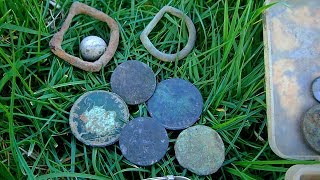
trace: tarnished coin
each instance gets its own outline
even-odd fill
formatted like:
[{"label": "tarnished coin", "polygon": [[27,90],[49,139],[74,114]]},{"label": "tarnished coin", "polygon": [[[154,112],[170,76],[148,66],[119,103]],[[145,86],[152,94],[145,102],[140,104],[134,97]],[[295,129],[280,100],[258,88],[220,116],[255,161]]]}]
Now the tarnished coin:
[{"label": "tarnished coin", "polygon": [[122,97],[127,104],[134,105],[142,103],[147,101],[153,94],[156,87],[156,80],[155,75],[150,67],[143,63],[135,60],[129,60],[119,65],[114,71],[111,77],[111,85],[112,91],[116,93],[121,97]]},{"label": "tarnished coin", "polygon": [[320,153],[320,105],[316,105],[307,111],[304,117],[302,124],[302,128],[305,139],[310,146],[316,151]]},{"label": "tarnished coin", "polygon": [[312,83],[312,92],[315,99],[320,102],[320,77],[316,78]]},{"label": "tarnished coin", "polygon": [[123,129],[119,141],[120,148],[122,153],[126,159],[135,164],[141,166],[148,166],[153,164],[157,162],[162,159],[166,152],[168,147],[169,141],[167,133],[165,129],[162,125],[151,118],[147,117],[141,117],[131,120]]},{"label": "tarnished coin", "polygon": [[201,114],[203,106],[203,99],[198,89],[194,85],[187,81],[177,78],[172,78],[174,79],[164,80],[158,84],[153,96],[149,99],[147,104],[147,108],[152,118],[164,125],[165,128],[172,130],[180,130],[188,127],[195,123],[199,118]]},{"label": "tarnished coin", "polygon": [[128,121],[129,117],[129,113],[128,108],[124,101],[116,94],[111,92],[96,90],[98,91],[91,91],[84,94],[78,98],[72,107],[70,113],[69,121],[72,132],[78,140],[82,142],[87,145],[94,146],[106,146],[112,144],[117,141],[120,135],[122,129]]},{"label": "tarnished coin", "polygon": [[225,148],[222,140],[218,133],[209,127],[201,125],[197,125],[184,130],[183,130],[178,137],[174,147],[176,157],[180,165],[185,168],[196,174],[201,175],[208,175],[216,172],[220,168],[224,161],[225,157]]}]

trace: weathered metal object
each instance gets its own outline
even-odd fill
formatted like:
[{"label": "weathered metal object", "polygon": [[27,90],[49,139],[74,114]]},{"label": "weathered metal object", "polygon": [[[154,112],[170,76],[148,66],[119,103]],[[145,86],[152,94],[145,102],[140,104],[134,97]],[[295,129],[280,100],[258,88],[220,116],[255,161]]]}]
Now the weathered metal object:
[{"label": "weathered metal object", "polygon": [[157,162],[162,159],[166,152],[168,147],[169,141],[167,133],[164,127],[159,123],[151,118],[147,117],[140,117],[129,121],[127,125],[123,129],[119,141],[120,148],[122,153],[126,159],[135,164],[141,166],[148,166],[153,164]]},{"label": "weathered metal object", "polygon": [[176,78],[165,80],[158,84],[154,93],[152,97],[148,100],[147,104],[147,108],[152,118],[161,123],[166,129],[175,130],[180,130],[188,127],[194,124],[199,118],[202,112],[203,104],[203,99],[200,92],[194,85],[189,82],[182,79]]},{"label": "weathered metal object", "polygon": [[313,96],[316,100],[320,102],[320,77],[316,78],[312,83],[312,90]]},{"label": "weathered metal object", "polygon": [[80,46],[80,51],[82,56],[85,60],[92,61],[97,60],[105,51],[107,47],[107,46],[104,40],[101,38],[97,36],[87,36],[81,41]]},{"label": "weathered metal object", "polygon": [[312,148],[313,149],[319,153],[320,153],[320,105],[316,105],[307,111],[304,117],[302,124],[302,128],[304,136],[306,141]]},{"label": "weathered metal object", "polygon": [[118,66],[114,71],[111,77],[111,85],[112,91],[119,95],[119,96],[123,98],[126,103],[132,105],[139,104],[147,101],[153,94],[155,90],[156,86],[156,80],[155,75],[150,67],[143,63],[135,60],[131,60],[123,63]]},{"label": "weathered metal object", "polygon": [[224,161],[225,157],[225,148],[222,140],[218,133],[209,127],[201,125],[197,125],[189,128],[182,131],[178,137],[174,147],[176,157],[180,165],[185,168],[199,175],[208,175],[216,172],[220,168]]},{"label": "weathered metal object", "polygon": [[[71,6],[69,13],[61,28],[52,38],[49,43],[52,52],[59,57],[63,59],[72,65],[86,71],[96,72],[101,70],[101,68],[105,66],[111,59],[114,55],[118,45],[119,41],[119,28],[117,22],[107,15],[102,12],[95,9],[82,3],[78,2],[74,2]],[[84,61],[77,57],[71,55],[67,53],[62,49],[61,44],[63,40],[63,36],[68,29],[73,17],[79,14],[85,14],[90,16],[96,19],[106,23],[110,29],[110,38],[108,46],[106,50],[99,59],[93,62]]]},{"label": "weathered metal object", "polygon": [[91,91],[84,94],[78,98],[72,107],[70,113],[69,121],[72,133],[74,134],[76,138],[85,144],[91,146],[96,146],[101,147],[106,146],[112,144],[117,141],[120,135],[122,129],[128,121],[129,117],[129,113],[127,105],[125,103],[117,94],[105,91],[98,90],[96,91]]},{"label": "weathered metal object", "polygon": [[[163,61],[170,61],[168,62],[179,60],[185,57],[189,54],[193,47],[195,43],[196,39],[196,30],[194,25],[191,19],[181,11],[180,10],[170,6],[164,6],[155,16],[152,20],[146,27],[143,31],[140,36],[140,39],[143,44],[150,54],[151,54],[155,57]],[[172,54],[162,53],[164,52],[159,51],[152,43],[148,37],[149,34],[157,24],[163,16],[166,13],[170,13],[175,16],[184,20],[186,24],[188,30],[189,38],[188,36],[188,41],[185,47],[180,51],[176,53]]]}]

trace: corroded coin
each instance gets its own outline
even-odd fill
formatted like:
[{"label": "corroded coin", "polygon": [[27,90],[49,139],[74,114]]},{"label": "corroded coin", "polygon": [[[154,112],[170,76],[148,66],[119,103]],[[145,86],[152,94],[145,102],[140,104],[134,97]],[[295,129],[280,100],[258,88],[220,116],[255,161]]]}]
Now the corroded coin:
[{"label": "corroded coin", "polygon": [[316,78],[312,83],[312,92],[315,99],[320,102],[320,77]]},{"label": "corroded coin", "polygon": [[84,94],[78,98],[72,107],[70,113],[69,121],[72,132],[78,140],[82,142],[87,145],[94,146],[106,146],[111,144],[118,140],[122,129],[128,121],[129,117],[129,113],[128,108],[124,101],[116,94],[111,92],[96,90],[98,91],[91,91]]},{"label": "corroded coin", "polygon": [[310,146],[315,150],[320,153],[320,105],[316,105],[307,111],[304,117],[302,124],[302,128],[305,139]]},{"label": "corroded coin", "polygon": [[216,172],[221,166],[224,161],[225,157],[225,148],[222,140],[218,133],[209,127],[201,125],[197,125],[189,128],[182,131],[178,137],[174,147],[176,157],[180,165],[185,168],[199,175],[208,175]]},{"label": "corroded coin", "polygon": [[196,122],[199,118],[201,114],[203,106],[203,99],[198,89],[194,85],[187,81],[177,78],[172,78],[174,79],[164,80],[158,84],[153,96],[149,99],[147,104],[147,108],[152,118],[164,125],[165,128],[172,130],[178,130],[186,128],[190,126]]},{"label": "corroded coin", "polygon": [[151,165],[159,161],[164,156],[166,152],[168,147],[169,141],[167,133],[165,129],[162,125],[151,118],[147,117],[140,117],[132,120],[124,127],[120,136],[119,143],[121,151],[125,158],[131,162],[137,165],[142,166],[146,166]]},{"label": "corroded coin", "polygon": [[111,85],[112,91],[116,93],[123,98],[126,103],[132,105],[139,104],[147,101],[153,94],[156,87],[156,80],[155,75],[150,67],[143,63],[135,60],[131,60],[123,63],[118,66],[114,71],[111,77]]}]

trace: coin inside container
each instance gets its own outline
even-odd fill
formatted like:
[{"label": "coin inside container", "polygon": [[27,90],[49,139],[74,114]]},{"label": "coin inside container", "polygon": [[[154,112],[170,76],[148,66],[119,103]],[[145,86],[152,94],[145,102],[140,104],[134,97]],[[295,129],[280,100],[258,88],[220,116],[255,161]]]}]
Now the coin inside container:
[{"label": "coin inside container", "polygon": [[118,140],[122,129],[128,121],[129,117],[129,113],[127,105],[125,103],[117,94],[106,91],[96,90],[98,91],[91,91],[84,94],[78,98],[72,107],[70,113],[69,122],[72,132],[76,138],[85,144],[91,146],[96,146],[100,147],[105,146],[112,144]]},{"label": "coin inside container", "polygon": [[316,78],[312,83],[312,90],[313,96],[316,100],[320,102],[320,77]]},{"label": "coin inside container", "polygon": [[150,67],[144,63],[134,60],[130,60],[121,64],[116,68],[112,74],[111,79],[111,85],[112,91],[122,97],[127,104],[134,105],[142,103],[147,101],[153,94],[155,90],[156,86],[156,80],[155,75]]},{"label": "coin inside container", "polygon": [[165,129],[161,124],[149,117],[140,117],[132,120],[128,122],[128,123],[123,129],[120,136],[119,141],[120,148],[122,153],[126,159],[135,164],[141,166],[148,166],[153,164],[157,162],[162,159],[168,149],[169,141],[167,133]]},{"label": "coin inside container", "polygon": [[184,130],[180,133],[174,146],[176,158],[181,166],[199,175],[208,175],[216,172],[220,168],[224,161],[225,157],[225,148],[222,140],[218,133],[209,127],[202,125],[197,125]]},{"label": "coin inside container", "polygon": [[147,104],[147,108],[152,118],[157,121],[161,123],[166,129],[175,130],[179,130],[184,129],[194,124],[199,118],[202,112],[203,104],[203,99],[198,89],[191,83],[185,80],[177,78],[165,80],[158,84],[154,93],[152,97],[148,100]]},{"label": "coin inside container", "polygon": [[302,130],[306,141],[310,146],[310,147],[319,153],[320,153],[320,105],[315,105],[306,112],[302,122]]}]

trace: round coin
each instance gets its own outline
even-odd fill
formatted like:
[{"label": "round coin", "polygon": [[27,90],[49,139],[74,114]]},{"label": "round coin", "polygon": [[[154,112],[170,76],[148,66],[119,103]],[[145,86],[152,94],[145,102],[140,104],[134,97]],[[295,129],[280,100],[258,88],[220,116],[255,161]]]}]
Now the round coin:
[{"label": "round coin", "polygon": [[197,125],[189,128],[182,131],[178,137],[174,147],[176,157],[180,165],[185,168],[196,174],[201,175],[208,175],[216,172],[221,166],[224,161],[225,157],[225,148],[222,140],[218,133],[209,127],[201,125]]},{"label": "round coin", "polygon": [[156,86],[156,80],[155,75],[150,67],[143,63],[135,60],[131,60],[125,62],[121,64],[116,68],[112,74],[111,79],[111,85],[112,91],[116,93],[121,97],[122,97],[127,104],[134,105],[142,103],[147,101],[151,97],[155,90]]},{"label": "round coin", "polygon": [[148,166],[153,164],[159,161],[164,156],[166,152],[168,147],[169,141],[167,133],[165,129],[162,125],[151,118],[147,117],[140,117],[132,120],[124,127],[122,131],[119,139],[119,143],[121,151],[125,158],[131,162],[137,165],[142,166]]},{"label": "round coin", "polygon": [[309,109],[304,116],[302,124],[302,128],[305,139],[310,146],[316,151],[320,153],[320,105],[316,105]]},{"label": "round coin", "polygon": [[315,99],[320,102],[320,77],[316,78],[312,83],[312,92]]},{"label": "round coin", "polygon": [[129,117],[129,113],[128,108],[124,101],[116,94],[111,92],[96,90],[98,91],[91,91],[84,94],[78,98],[72,107],[70,113],[69,121],[72,133],[74,134],[76,138],[82,142],[87,145],[100,147],[105,146],[112,144],[119,139],[120,134],[122,129],[128,121]]},{"label": "round coin", "polygon": [[152,118],[161,123],[166,128],[172,130],[179,130],[184,129],[194,124],[199,118],[201,114],[203,106],[203,99],[198,89],[194,85],[187,81],[177,78],[172,78],[174,79],[165,80],[159,83],[152,97],[148,101],[147,108]]}]

